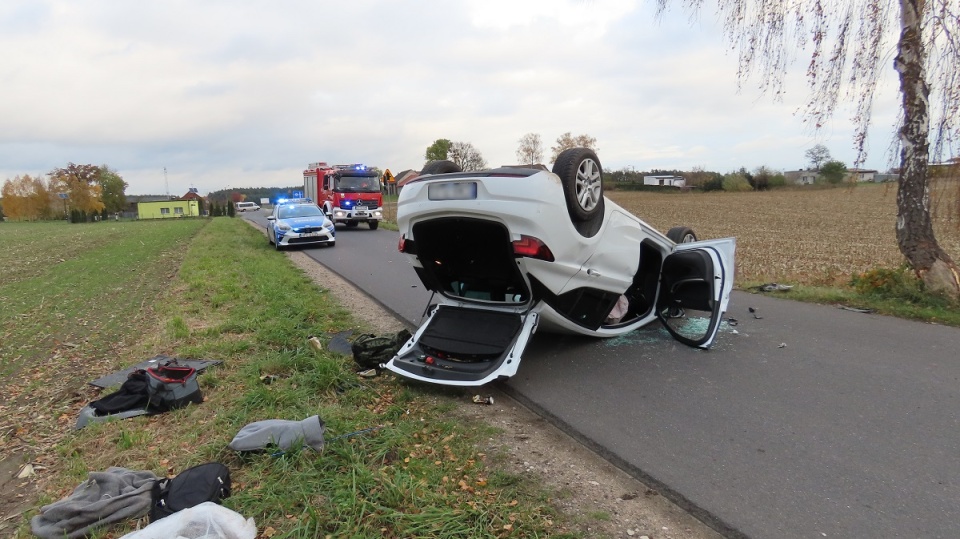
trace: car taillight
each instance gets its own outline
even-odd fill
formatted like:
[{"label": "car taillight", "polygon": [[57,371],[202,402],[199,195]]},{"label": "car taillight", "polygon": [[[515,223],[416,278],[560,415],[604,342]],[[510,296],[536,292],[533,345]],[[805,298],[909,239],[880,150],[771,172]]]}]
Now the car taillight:
[{"label": "car taillight", "polygon": [[416,246],[415,241],[406,239],[405,235],[401,235],[400,239],[398,243],[398,252],[409,254],[416,255]]},{"label": "car taillight", "polygon": [[554,262],[554,256],[548,247],[540,240],[530,236],[522,235],[519,239],[512,242],[515,255],[520,256],[534,258],[544,260],[550,262]]}]

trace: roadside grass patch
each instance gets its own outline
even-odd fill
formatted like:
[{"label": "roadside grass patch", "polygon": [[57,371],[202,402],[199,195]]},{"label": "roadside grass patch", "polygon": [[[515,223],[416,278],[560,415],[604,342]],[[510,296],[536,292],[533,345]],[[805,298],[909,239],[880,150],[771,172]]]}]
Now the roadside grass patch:
[{"label": "roadside grass patch", "polygon": [[[464,391],[405,384],[388,375],[370,379],[356,377],[352,358],[308,346],[308,337],[317,335],[326,345],[331,335],[347,330],[366,330],[322,288],[315,285],[281,253],[268,248],[259,232],[239,220],[219,218],[211,220],[192,240],[174,277],[156,299],[154,330],[145,332],[135,348],[150,356],[161,352],[174,357],[221,360],[223,365],[206,369],[200,380],[205,402],[163,414],[92,424],[57,445],[56,473],[45,489],[45,501],[57,500],[86,478],[86,472],[119,465],[171,475],[191,466],[216,459],[230,467],[235,493],[223,504],[255,520],[263,537],[572,537],[538,485],[496,468],[497,457],[476,449],[492,433],[491,428],[456,417],[454,399],[466,398]],[[240,454],[226,448],[235,434],[248,423],[269,419],[301,420],[317,414],[326,424],[325,447],[320,453],[307,446]],[[21,525],[17,536],[28,537],[28,530]],[[118,537],[122,531],[116,526],[108,531]]]}]

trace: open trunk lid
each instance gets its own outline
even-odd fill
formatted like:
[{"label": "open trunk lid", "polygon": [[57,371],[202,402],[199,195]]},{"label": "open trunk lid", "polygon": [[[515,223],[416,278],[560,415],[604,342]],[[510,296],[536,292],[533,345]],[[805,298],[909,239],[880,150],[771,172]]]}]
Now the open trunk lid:
[{"label": "open trunk lid", "polygon": [[479,386],[498,379],[512,377],[516,372],[523,352],[536,329],[538,316],[536,312],[446,305],[438,305],[415,334],[386,365],[389,370],[403,376],[427,382],[458,386]]},{"label": "open trunk lid", "polygon": [[533,311],[530,288],[518,267],[509,231],[503,224],[492,220],[463,217],[441,217],[414,223],[412,238],[406,238],[404,252],[415,255],[419,264],[414,268],[426,288],[443,296],[443,302],[433,308],[428,318],[386,367],[392,371],[410,378],[448,385],[470,386],[479,385],[515,374],[523,351],[537,326],[538,315]]}]

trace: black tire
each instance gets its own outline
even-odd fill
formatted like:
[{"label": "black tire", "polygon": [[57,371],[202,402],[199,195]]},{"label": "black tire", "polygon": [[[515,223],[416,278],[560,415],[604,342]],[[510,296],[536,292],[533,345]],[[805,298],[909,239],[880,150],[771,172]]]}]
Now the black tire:
[{"label": "black tire", "polygon": [[435,160],[427,163],[423,168],[419,174],[422,176],[438,174],[455,173],[462,172],[462,169],[456,164],[448,160]]},{"label": "black tire", "polygon": [[697,237],[691,228],[683,226],[678,226],[670,229],[667,233],[667,237],[676,243],[687,243],[697,241]]},{"label": "black tire", "polygon": [[349,221],[347,222],[346,223],[346,227],[349,228],[356,228],[359,223],[356,221]]},{"label": "black tire", "polygon": [[569,214],[573,222],[582,222],[589,221],[598,215],[602,215],[604,207],[602,181],[602,168],[595,152],[588,148],[573,148],[563,151],[557,158],[552,171],[560,177]]},{"label": "black tire", "polygon": [[379,221],[375,220],[369,220],[368,223],[370,230],[377,230],[379,226]]}]

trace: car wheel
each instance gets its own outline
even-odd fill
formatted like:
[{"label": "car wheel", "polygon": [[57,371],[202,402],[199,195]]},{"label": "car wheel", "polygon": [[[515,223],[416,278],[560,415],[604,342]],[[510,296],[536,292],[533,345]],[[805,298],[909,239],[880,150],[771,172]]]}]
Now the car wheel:
[{"label": "car wheel", "polygon": [[375,220],[369,220],[368,223],[370,230],[377,230],[379,225],[379,221]]},{"label": "car wheel", "polygon": [[462,172],[462,168],[453,162],[448,160],[435,160],[427,163],[423,168],[420,173],[421,176],[437,174],[455,173]]},{"label": "car wheel", "polygon": [[697,237],[691,228],[683,226],[678,226],[670,229],[667,233],[667,237],[676,243],[688,243],[697,241]]},{"label": "car wheel", "polygon": [[579,222],[588,221],[603,213],[602,168],[595,152],[588,148],[573,148],[564,151],[559,155],[553,167],[553,173],[560,177],[569,213],[572,220]]},{"label": "car wheel", "polygon": [[274,244],[276,248],[277,251],[282,251],[283,249],[283,247],[281,245],[280,240],[275,238]]}]

